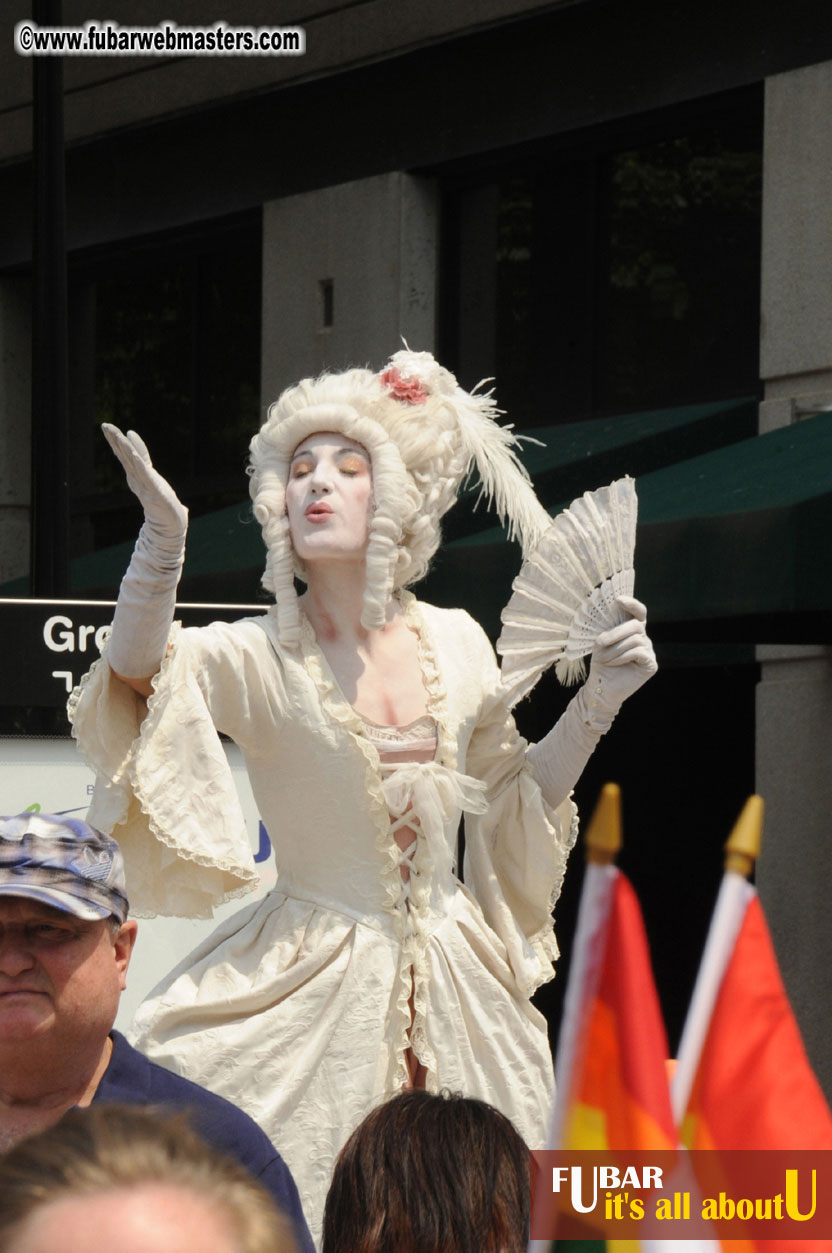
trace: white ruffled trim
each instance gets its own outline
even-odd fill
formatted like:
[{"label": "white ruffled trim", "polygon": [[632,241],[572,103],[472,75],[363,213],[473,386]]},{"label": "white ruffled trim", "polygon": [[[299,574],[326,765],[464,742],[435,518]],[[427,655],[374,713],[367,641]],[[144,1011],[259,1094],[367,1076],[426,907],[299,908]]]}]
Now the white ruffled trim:
[{"label": "white ruffled trim", "polygon": [[[428,976],[425,955],[430,933],[419,922],[430,910],[431,887],[436,874],[443,872],[433,847],[441,832],[429,836],[425,825],[414,856],[409,893],[411,908],[408,915],[402,908],[402,880],[400,870],[400,850],[391,833],[391,820],[379,754],[367,734],[364,722],[347,701],[315,637],[314,630],[304,614],[301,623],[301,642],[304,664],[318,690],[325,713],[353,736],[365,762],[365,787],[376,832],[376,847],[383,861],[382,876],[388,911],[395,919],[402,946],[398,970],[399,986],[396,997],[395,1084],[408,1083],[407,1050],[410,1046],[427,1072],[427,1087],[437,1090],[438,1066],[426,1029]],[[456,744],[450,732],[446,694],[433,641],[415,595],[402,589],[396,595],[406,625],[417,638],[417,656],[426,693],[426,707],[437,728],[437,748],[434,763],[403,763],[404,767],[442,775],[445,786],[454,788],[453,802],[468,812],[483,812],[477,797],[486,790],[477,780],[458,775]],[[434,780],[433,790],[443,785]],[[414,806],[414,818],[421,816]],[[413,1014],[409,1006],[413,995]]]},{"label": "white ruffled trim", "polygon": [[[186,907],[160,893],[165,914],[208,918],[216,906],[250,894],[259,885],[260,877],[252,861],[248,864],[232,857],[214,855],[192,849],[163,827],[156,817],[151,799],[143,786],[137,760],[154,733],[150,729],[154,714],[160,704],[176,695],[169,673],[174,661],[181,624],[174,621],[169,634],[167,648],[158,672],[151,681],[152,691],[143,717],[139,717],[137,707],[134,725],[137,729],[121,749],[115,744],[116,753],[121,755],[117,767],[103,757],[104,747],[93,738],[91,752],[85,745],[89,738],[79,726],[84,720],[84,704],[101,696],[108,706],[122,687],[134,702],[141,700],[111,673],[105,644],[100,657],[69,697],[68,708],[73,734],[88,766],[96,776],[96,790],[90,810],[90,821],[109,833],[119,826],[130,828],[129,839],[123,834],[121,840],[135,869],[136,842],[141,839],[142,828],[179,861],[209,870],[236,880],[239,886],[229,886],[225,890],[198,888]],[[151,907],[147,899],[131,885],[128,867],[128,894],[131,899],[131,915],[141,918],[155,918],[161,909]],[[106,706],[100,714],[105,720],[105,735],[108,730],[106,719],[110,711]],[[206,708],[205,717],[212,734],[216,734]],[[126,714],[120,728],[127,735]],[[229,787],[234,787],[229,769]],[[99,718],[98,709],[92,716]]]},{"label": "white ruffled trim", "polygon": [[484,818],[473,817],[467,822],[465,880],[480,905],[487,923],[503,942],[519,993],[528,996],[553,976],[552,962],[558,954],[552,911],[561,891],[568,856],[577,835],[577,814],[570,797],[555,810],[548,806],[532,773],[525,763],[526,745],[513,726],[488,642],[482,637],[483,670],[492,669],[494,686],[469,747],[468,766],[490,781],[490,808]]},{"label": "white ruffled trim", "polygon": [[[403,590],[399,597],[406,624],[416,635],[418,660],[426,693],[427,711],[434,720],[437,728],[437,747],[435,761],[450,770],[456,770],[457,762],[456,744],[450,734],[446,692],[438,664],[435,645],[416,598],[412,593]],[[426,1070],[426,1085],[431,1092],[438,1089],[438,1065],[427,1035],[427,995],[428,981],[425,959],[427,936],[413,936],[412,975],[408,975],[404,1006],[410,1028],[410,1043],[415,1054]],[[414,898],[418,909],[428,908],[433,862],[429,845],[427,840],[418,854],[420,874],[417,878]],[[411,1023],[409,1005],[412,979],[413,1013]],[[400,1060],[406,1074],[405,1051],[403,1047]],[[398,996],[401,1001],[403,988]]]},{"label": "white ruffled trim", "polygon": [[[138,750],[144,738],[144,726],[152,717],[159,703],[165,699],[168,682],[168,672],[172,664],[177,640],[182,627],[179,621],[172,623],[167,646],[159,671],[151,679],[152,692],[147,701],[147,715],[131,751],[128,775],[133,793],[147,819],[148,825],[153,836],[180,859],[211,869],[217,869],[244,881],[239,888],[226,890],[214,903],[218,906],[250,894],[261,883],[258,871],[240,863],[199,854],[177,841],[167,832],[160,827],[154,817],[149,800],[142,787],[136,764]],[[152,917],[156,914],[141,913],[140,917]]]},{"label": "white ruffled trim", "polygon": [[96,764],[88,758],[79,739],[76,724],[77,709],[101,666],[110,664],[105,660],[109,639],[109,635],[103,642],[100,656],[92,665],[90,669],[81,678],[68,697],[66,707],[67,716],[70,724],[71,737],[75,740],[77,748],[86,766],[93,775],[97,773]]},{"label": "white ruffled trim", "polygon": [[[555,977],[554,964],[561,955],[556,936],[553,918],[536,933],[529,937],[529,941],[536,954],[541,965],[540,979],[522,990],[531,997],[537,989]],[[560,846],[562,855],[555,866],[550,880],[549,893],[549,909],[553,912],[561,894],[569,855],[574,847],[579,833],[579,816],[577,807],[570,797],[567,803],[571,804],[571,820],[568,831]],[[560,829],[561,823],[554,814],[552,825]]]},{"label": "white ruffled trim", "polygon": [[318,691],[324,713],[335,723],[351,734],[365,761],[364,785],[376,831],[375,844],[383,863],[381,874],[388,912],[395,918],[402,946],[398,974],[400,985],[396,1000],[396,1021],[394,1033],[394,1085],[401,1086],[407,1082],[409,1074],[405,1059],[411,1025],[409,1004],[410,984],[405,920],[399,907],[401,896],[401,877],[399,867],[399,850],[390,832],[390,818],[383,790],[380,759],[377,751],[366,735],[362,720],[346,699],[315,636],[314,630],[305,614],[301,614],[300,643],[304,664]]}]

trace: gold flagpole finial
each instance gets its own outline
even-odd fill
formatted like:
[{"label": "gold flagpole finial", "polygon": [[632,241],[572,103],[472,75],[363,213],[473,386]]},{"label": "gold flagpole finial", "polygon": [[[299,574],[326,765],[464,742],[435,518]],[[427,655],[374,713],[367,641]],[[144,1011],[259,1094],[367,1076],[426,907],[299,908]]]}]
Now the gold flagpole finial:
[{"label": "gold flagpole finial", "polygon": [[764,808],[763,798],[753,793],[747,800],[724,847],[725,852],[724,867],[725,871],[732,871],[745,877],[750,874],[759,855],[761,846]]},{"label": "gold flagpole finial", "polygon": [[586,858],[587,862],[601,865],[612,864],[622,844],[621,803],[621,793],[619,785],[607,782],[603,787],[585,835]]}]

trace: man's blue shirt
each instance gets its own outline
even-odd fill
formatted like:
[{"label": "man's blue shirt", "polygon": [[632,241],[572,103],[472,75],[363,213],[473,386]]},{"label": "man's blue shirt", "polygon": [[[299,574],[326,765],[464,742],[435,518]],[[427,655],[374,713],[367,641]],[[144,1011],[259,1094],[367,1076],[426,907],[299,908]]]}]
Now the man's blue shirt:
[{"label": "man's blue shirt", "polygon": [[113,1043],[112,1057],[93,1098],[94,1102],[133,1104],[171,1107],[188,1113],[194,1130],[210,1145],[241,1163],[271,1195],[279,1207],[292,1221],[301,1250],[305,1253],[314,1253],[314,1246],[302,1209],[296,1185],[287,1165],[266,1135],[254,1120],[227,1100],[153,1062],[131,1046],[118,1031],[110,1032]]}]

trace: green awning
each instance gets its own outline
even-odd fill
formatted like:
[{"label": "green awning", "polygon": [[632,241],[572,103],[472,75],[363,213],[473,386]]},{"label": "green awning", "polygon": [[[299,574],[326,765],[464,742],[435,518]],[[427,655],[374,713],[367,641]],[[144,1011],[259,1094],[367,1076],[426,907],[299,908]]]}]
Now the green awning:
[{"label": "green awning", "polygon": [[[768,619],[773,640],[790,637],[782,622],[785,615],[804,616],[811,639],[822,640],[830,625],[818,616],[832,613],[832,442],[832,414],[824,414],[637,478],[641,520],[637,542],[639,577],[655,620],[677,621],[734,618]],[[802,629],[792,633],[796,639],[806,634]]]},{"label": "green awning", "polygon": [[586,489],[587,462],[592,464],[592,474],[601,474],[600,482],[608,482],[619,473],[622,454],[626,452],[632,475],[643,474],[682,459],[691,457],[753,435],[756,431],[758,403],[753,397],[724,401],[594,419],[543,428],[530,433],[545,446],[530,444],[524,449],[523,459],[542,497],[547,479],[553,473],[578,478],[570,499]]},{"label": "green awning", "polygon": [[[547,446],[526,445],[524,455],[542,500],[553,514],[578,494],[624,473],[635,474],[639,498],[637,593],[649,603],[652,628],[667,638],[716,637],[775,642],[786,638],[818,642],[826,638],[832,621],[832,557],[832,413],[759,436],[752,434],[755,402],[744,400],[571,424],[535,433]],[[423,587],[424,595],[440,604],[466,606],[494,636],[499,632],[499,615],[519,566],[518,552],[484,510],[473,511],[463,502],[448,515],[445,542]],[[182,590],[184,599],[216,599],[216,582],[222,579],[225,600],[254,600],[263,561],[262,536],[245,500],[236,505],[192,520]],[[133,549],[130,541],[72,562],[72,594],[113,596]],[[3,587],[5,595],[25,594],[25,579]]]},{"label": "green awning", "polygon": [[[598,487],[625,473],[636,477],[750,437],[756,433],[758,404],[754,397],[651,411],[549,426],[526,433],[539,443],[524,443],[521,456],[533,479],[538,496],[552,514],[583,492]],[[447,542],[482,532],[494,532],[493,519],[484,509],[472,510],[462,503],[449,514],[443,526]]]},{"label": "green awning", "polygon": [[754,437],[639,477],[640,520],[647,524],[656,524],[686,518],[703,518],[764,510],[788,508],[829,493],[832,488],[832,413],[826,413],[807,420]]},{"label": "green awning", "polygon": [[[601,485],[622,473],[645,474],[692,455],[745,438],[756,430],[757,402],[752,398],[736,399],[563,424],[535,430],[532,438],[543,443],[524,443],[522,454],[542,501],[553,511],[584,491]],[[225,599],[249,600],[263,566],[263,549],[259,526],[253,521],[248,501],[242,496],[239,504],[191,519],[182,589],[193,589],[187,599],[203,599],[202,587],[210,588],[218,576],[235,587]],[[71,595],[113,597],[128,563],[134,543],[132,539],[75,559],[71,562]],[[444,526],[446,542],[481,534],[483,543],[492,544],[502,535],[493,525],[493,515],[470,507],[477,494],[474,489],[448,516]],[[27,596],[29,579],[21,578],[1,586],[0,595]],[[239,576],[246,571],[258,573],[245,579]]]},{"label": "green awning", "polygon": [[[216,575],[220,572],[262,567],[264,563],[264,549],[260,526],[253,517],[249,501],[242,499],[240,503],[192,519],[189,524],[184,577],[190,579]],[[72,562],[71,577],[73,595],[104,587],[116,590],[130,559],[135,541],[131,540],[76,559]]]},{"label": "green awning", "polygon": [[[822,641],[832,627],[832,544],[832,414],[823,414],[798,424],[746,439],[637,477],[639,512],[636,591],[649,605],[652,624],[684,624],[689,636],[692,624],[712,623],[714,631],[761,642],[789,639]],[[499,631],[498,612],[517,567],[516,549],[505,543],[500,527],[446,545],[430,578],[428,595],[445,604],[459,603],[461,587],[470,593],[465,602],[494,635]],[[630,470],[625,458],[617,473]]]}]

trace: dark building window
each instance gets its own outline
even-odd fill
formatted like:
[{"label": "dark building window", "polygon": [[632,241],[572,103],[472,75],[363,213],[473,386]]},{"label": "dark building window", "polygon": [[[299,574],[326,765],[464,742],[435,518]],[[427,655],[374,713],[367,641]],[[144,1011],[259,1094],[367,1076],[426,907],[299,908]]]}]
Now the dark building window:
[{"label": "dark building window", "polygon": [[447,179],[446,248],[443,348],[466,384],[494,375],[500,402],[517,426],[528,427],[755,393],[759,390],[758,369],[762,139],[761,95],[757,90],[694,109],[670,112],[554,142],[521,161],[514,157],[475,173]]},{"label": "dark building window", "polygon": [[71,394],[73,433],[73,558],[135,538],[140,515],[120,468],[99,431],[102,421],[137,431],[145,439],[157,468],[175,487],[194,518],[247,499],[245,468],[248,442],[260,423],[261,230],[259,213],[198,232],[161,239],[135,241],[126,247],[75,259],[71,272]]},{"label": "dark building window", "polygon": [[684,398],[719,397],[756,389],[758,372],[761,157],[759,137],[727,120],[699,131],[612,154],[601,164],[602,194],[600,217],[604,227],[597,267],[597,344],[595,406],[605,411],[653,407]]},{"label": "dark building window", "polygon": [[[759,360],[762,92],[757,88],[555,139],[466,168],[440,171],[445,188],[440,351],[466,387],[493,376],[499,405],[520,430],[760,394]],[[684,623],[673,623],[684,649],[663,647],[662,624],[651,620],[661,671],[599,745],[575,791],[585,822],[605,781],[621,783],[625,810],[625,840],[619,864],[632,876],[644,908],[671,1046],[675,1048],[696,970],[721,867],[721,845],[754,782],[754,701],[758,672],[750,645],[700,644]],[[516,712],[520,731],[533,741],[546,734],[573,693],[547,676]],[[580,870],[574,857],[556,913],[559,942],[568,957],[579,895]],[[564,961],[557,979],[537,995],[555,1038],[566,981]],[[709,779],[709,816],[678,803],[690,777]],[[730,745],[714,741],[713,710],[724,705],[732,710]],[[544,485],[551,506],[564,502],[554,470]],[[509,594],[493,590],[500,576],[492,564],[487,585],[499,605]],[[616,473],[637,473],[625,448]],[[452,539],[465,533],[452,513],[445,532]],[[460,574],[446,603],[459,603],[465,572]],[[644,746],[649,745],[650,771],[644,771]],[[599,485],[590,467],[585,488]],[[674,726],[670,740],[656,729]],[[433,583],[443,569],[439,553]]]}]

